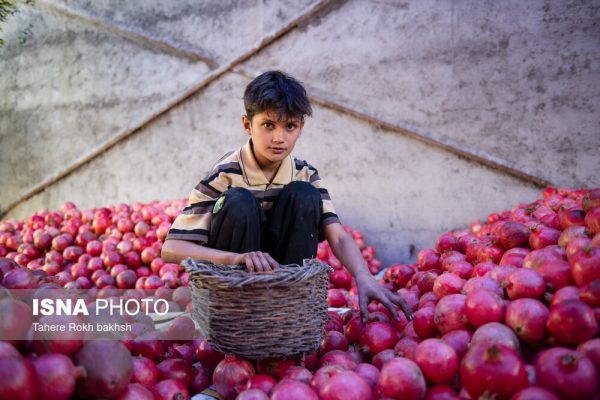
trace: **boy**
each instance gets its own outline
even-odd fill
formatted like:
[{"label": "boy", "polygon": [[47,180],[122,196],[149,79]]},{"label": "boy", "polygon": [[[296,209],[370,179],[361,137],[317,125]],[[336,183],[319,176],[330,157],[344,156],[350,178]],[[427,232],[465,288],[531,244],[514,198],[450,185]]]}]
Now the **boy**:
[{"label": "boy", "polygon": [[238,151],[227,153],[191,193],[188,206],[174,222],[162,248],[162,258],[168,262],[179,263],[187,257],[212,261],[218,264],[246,265],[248,271],[265,272],[278,268],[279,264],[302,264],[303,258],[315,258],[319,239],[323,238],[328,241],[334,253],[353,275],[358,286],[360,311],[364,322],[367,317],[367,304],[370,299],[376,299],[389,308],[396,320],[398,316],[394,304],[400,306],[408,319],[412,318],[410,309],[401,297],[381,287],[370,274],[358,247],[339,221],[328,193],[314,167],[290,154],[302,132],[305,118],[313,113],[304,87],[295,79],[279,71],[269,71],[255,78],[246,88],[244,95],[246,114],[242,118],[244,129],[251,139]]}]

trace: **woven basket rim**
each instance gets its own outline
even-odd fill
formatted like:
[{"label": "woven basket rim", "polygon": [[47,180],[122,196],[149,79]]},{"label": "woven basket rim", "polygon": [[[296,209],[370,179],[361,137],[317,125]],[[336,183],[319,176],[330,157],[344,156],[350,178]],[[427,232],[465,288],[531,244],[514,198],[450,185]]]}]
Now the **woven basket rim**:
[{"label": "woven basket rim", "polygon": [[245,288],[255,288],[287,287],[294,285],[298,282],[310,279],[316,275],[323,272],[331,273],[334,270],[326,263],[316,259],[305,259],[302,266],[295,264],[280,265],[278,269],[268,272],[248,272],[246,266],[240,265],[228,265],[218,264],[205,260],[195,260],[191,258],[187,258],[181,262],[189,276],[190,280],[193,284],[203,287],[210,287],[214,286],[222,289]]}]

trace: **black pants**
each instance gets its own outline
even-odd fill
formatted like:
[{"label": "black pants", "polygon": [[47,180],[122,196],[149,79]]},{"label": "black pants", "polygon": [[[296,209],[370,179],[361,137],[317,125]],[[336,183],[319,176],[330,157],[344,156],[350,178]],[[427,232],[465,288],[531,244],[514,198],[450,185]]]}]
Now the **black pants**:
[{"label": "black pants", "polygon": [[240,253],[255,251],[267,252],[280,264],[302,264],[303,259],[316,257],[319,223],[322,206],[322,202],[319,191],[308,182],[294,181],[284,187],[271,208],[265,212],[249,190],[242,188],[231,188],[223,193],[224,200],[220,209],[215,208],[207,246],[215,249]]}]

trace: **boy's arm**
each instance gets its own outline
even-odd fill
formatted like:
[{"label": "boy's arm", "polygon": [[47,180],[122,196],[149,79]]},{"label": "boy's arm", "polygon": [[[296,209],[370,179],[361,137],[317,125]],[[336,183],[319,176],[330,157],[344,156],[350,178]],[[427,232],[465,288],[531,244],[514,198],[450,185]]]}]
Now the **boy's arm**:
[{"label": "boy's arm", "polygon": [[211,261],[217,264],[232,265],[246,265],[250,272],[259,272],[270,271],[280,266],[268,253],[258,252],[241,253],[241,254],[214,249],[197,244],[193,242],[184,240],[171,239],[164,242],[161,252],[161,258],[166,262],[179,264],[184,259],[189,257],[194,259]]},{"label": "boy's arm", "polygon": [[353,239],[343,228],[341,224],[336,222],[329,224],[324,227],[324,235],[330,246],[334,254],[351,273],[355,278],[358,289],[360,313],[364,323],[368,318],[368,313],[367,306],[370,300],[374,299],[380,302],[389,309],[395,320],[399,320],[395,305],[400,306],[408,320],[412,320],[412,312],[402,297],[380,286],[370,273],[367,265],[358,247]]}]

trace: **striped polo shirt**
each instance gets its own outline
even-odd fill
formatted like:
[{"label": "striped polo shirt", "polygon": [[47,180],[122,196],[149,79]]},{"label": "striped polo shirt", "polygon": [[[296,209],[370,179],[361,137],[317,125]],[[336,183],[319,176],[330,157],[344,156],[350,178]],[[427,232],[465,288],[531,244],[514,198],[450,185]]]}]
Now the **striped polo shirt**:
[{"label": "striped polo shirt", "polygon": [[175,219],[167,236],[166,240],[177,239],[197,242],[201,244],[207,243],[212,219],[212,211],[216,201],[223,192],[232,187],[239,187],[247,189],[254,195],[264,210],[269,210],[284,186],[293,181],[300,181],[309,182],[320,192],[323,205],[320,221],[320,229],[329,224],[339,221],[329,194],[315,168],[306,162],[289,155],[282,162],[272,181],[267,180],[253,154],[250,139],[241,149],[228,153],[220,159],[208,174],[191,192],[188,203],[181,214]]}]

